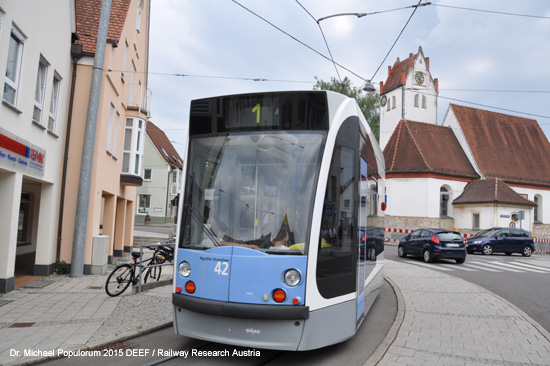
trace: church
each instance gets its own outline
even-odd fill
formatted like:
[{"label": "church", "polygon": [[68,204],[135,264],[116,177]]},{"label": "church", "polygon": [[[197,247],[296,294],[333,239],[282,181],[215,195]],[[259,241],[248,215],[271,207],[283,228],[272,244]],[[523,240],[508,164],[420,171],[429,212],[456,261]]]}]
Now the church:
[{"label": "church", "polygon": [[413,229],[419,227],[438,227],[456,229],[465,234],[471,234],[492,227],[514,227],[526,229],[539,238],[550,238],[550,144],[536,120],[455,104],[449,105],[441,125],[437,124],[437,111],[439,87],[438,79],[431,77],[429,57],[425,57],[421,46],[416,54],[411,53],[406,60],[398,60],[389,68],[386,81],[380,83],[380,145],[384,152],[386,168],[386,193],[387,199],[386,228]]}]

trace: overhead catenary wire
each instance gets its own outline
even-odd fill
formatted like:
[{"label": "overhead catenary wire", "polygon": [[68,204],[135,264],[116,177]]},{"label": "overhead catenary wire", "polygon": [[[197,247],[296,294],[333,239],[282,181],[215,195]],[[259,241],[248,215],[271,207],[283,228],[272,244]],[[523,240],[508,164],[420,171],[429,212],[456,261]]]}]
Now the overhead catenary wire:
[{"label": "overhead catenary wire", "polygon": [[342,79],[338,70],[336,63],[334,62],[334,58],[331,51],[327,40],[320,24],[320,21],[315,18],[298,0],[295,0],[302,9],[316,22],[318,26],[328,51],[333,64],[340,83],[342,83]]}]

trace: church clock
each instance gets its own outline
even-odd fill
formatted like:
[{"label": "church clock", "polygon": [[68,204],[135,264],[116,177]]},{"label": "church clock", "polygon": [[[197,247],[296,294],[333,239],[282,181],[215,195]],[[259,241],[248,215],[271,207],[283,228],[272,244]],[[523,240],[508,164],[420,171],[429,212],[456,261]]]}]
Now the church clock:
[{"label": "church clock", "polygon": [[387,101],[387,97],[388,96],[384,95],[380,98],[380,104],[383,108],[386,105]]},{"label": "church clock", "polygon": [[423,73],[419,71],[415,73],[414,77],[415,83],[419,85],[423,85],[425,81],[425,78],[424,73]]}]

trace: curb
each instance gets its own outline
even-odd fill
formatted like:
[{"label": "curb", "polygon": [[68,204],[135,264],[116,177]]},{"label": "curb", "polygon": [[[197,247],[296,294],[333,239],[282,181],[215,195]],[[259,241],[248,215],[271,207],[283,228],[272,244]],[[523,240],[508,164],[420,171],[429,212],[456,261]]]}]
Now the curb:
[{"label": "curb", "polygon": [[406,307],[404,299],[400,290],[398,286],[388,277],[384,275],[384,278],[390,285],[394,291],[397,299],[397,303],[398,307],[396,316],[394,321],[386,336],[366,362],[362,366],[374,366],[378,364],[384,357],[391,346],[397,337],[405,316],[406,311]]}]

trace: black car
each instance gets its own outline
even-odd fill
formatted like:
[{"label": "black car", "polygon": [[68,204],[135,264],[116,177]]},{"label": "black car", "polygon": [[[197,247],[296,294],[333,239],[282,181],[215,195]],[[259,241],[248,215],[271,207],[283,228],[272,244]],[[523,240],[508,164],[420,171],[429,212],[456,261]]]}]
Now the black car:
[{"label": "black car", "polygon": [[533,238],[527,231],[522,229],[502,228],[496,227],[479,232],[473,237],[467,239],[466,242],[468,253],[481,252],[487,256],[496,252],[502,252],[510,256],[513,253],[520,253],[524,256],[529,257],[535,251]]},{"label": "black car", "polygon": [[362,244],[366,241],[366,245],[360,247],[361,254],[361,258],[365,258],[369,260],[375,260],[380,253],[384,251],[384,229],[380,227],[361,227],[359,231],[359,235]]},{"label": "black car", "polygon": [[432,262],[438,259],[453,259],[458,263],[464,263],[466,256],[466,246],[461,234],[459,232],[443,229],[434,229],[422,228],[414,231],[401,240],[398,246],[398,253],[399,257],[405,257],[408,255],[422,257],[425,262]]}]

